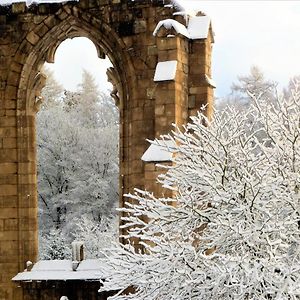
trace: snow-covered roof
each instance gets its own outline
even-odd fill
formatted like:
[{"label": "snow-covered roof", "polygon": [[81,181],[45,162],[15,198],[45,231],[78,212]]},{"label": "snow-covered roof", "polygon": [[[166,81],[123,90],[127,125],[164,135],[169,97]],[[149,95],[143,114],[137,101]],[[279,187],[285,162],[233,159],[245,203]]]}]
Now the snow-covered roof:
[{"label": "snow-covered roof", "polygon": [[152,143],[148,149],[146,150],[141,159],[146,162],[155,162],[172,161],[173,154],[175,150],[174,148],[175,144],[173,141],[166,141],[158,140],[156,141],[152,141]]},{"label": "snow-covered roof", "polygon": [[175,80],[177,67],[177,61],[173,60],[172,61],[168,61],[160,62],[157,64],[154,77],[154,82],[161,81]]},{"label": "snow-covered roof", "polygon": [[80,1],[78,0],[0,0],[0,6],[3,5],[9,5],[13,3],[24,2],[26,2],[26,5],[29,6],[33,4],[51,3],[62,3],[70,1]]},{"label": "snow-covered roof", "polygon": [[35,281],[64,280],[98,280],[104,277],[104,275],[100,273],[100,269],[101,265],[100,261],[96,259],[86,259],[81,262],[75,272],[72,269],[72,264],[71,260],[42,260],[37,262],[33,267],[31,271],[25,271],[17,274],[12,280],[15,281]]},{"label": "snow-covered roof", "polygon": [[163,27],[169,30],[173,28],[178,34],[183,34],[181,35],[185,36],[190,39],[204,39],[208,37],[211,20],[208,16],[189,16],[188,20],[188,24],[187,27],[177,21],[172,19],[168,19],[160,21],[157,25],[153,33],[154,36],[156,36],[160,29]]}]

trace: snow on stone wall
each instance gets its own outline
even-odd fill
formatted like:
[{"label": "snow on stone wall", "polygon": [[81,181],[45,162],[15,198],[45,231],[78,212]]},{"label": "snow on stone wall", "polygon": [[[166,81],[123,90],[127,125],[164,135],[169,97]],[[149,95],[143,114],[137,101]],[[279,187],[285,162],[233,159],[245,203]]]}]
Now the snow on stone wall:
[{"label": "snow on stone wall", "polygon": [[176,32],[185,36],[189,38],[189,34],[186,27],[182,24],[175,20],[171,19],[165,19],[167,20],[163,20],[158,23],[153,33],[154,36],[156,36],[159,30],[163,27],[169,30],[173,28]]},{"label": "snow on stone wall", "polygon": [[149,148],[146,150],[141,159],[145,162],[161,162],[172,161],[172,159],[174,151],[172,151],[172,147],[174,150],[174,142],[172,141],[166,141],[158,140],[156,143],[153,141]]},{"label": "snow on stone wall", "polygon": [[163,27],[168,30],[169,30],[173,28],[177,33],[182,35],[190,39],[204,39],[208,37],[208,36],[211,20],[208,16],[189,16],[188,20],[188,24],[187,27],[177,21],[172,19],[168,19],[160,21],[157,25],[153,33],[154,36],[156,36],[161,28]]},{"label": "snow on stone wall", "polygon": [[[25,2],[26,2],[26,5],[29,6],[33,4],[51,3],[61,3],[68,2],[68,0],[4,0],[0,0],[0,5],[9,5],[14,3]],[[80,1],[78,0],[72,0],[73,1]],[[71,0],[69,0],[70,2]]]},{"label": "snow on stone wall", "polygon": [[211,22],[210,18],[207,16],[200,16],[198,17],[191,17],[189,20],[187,31],[189,32],[190,39],[202,39],[207,38],[209,31],[210,22]]},{"label": "snow on stone wall", "polygon": [[154,77],[154,81],[156,82],[160,81],[175,80],[176,73],[177,67],[177,61],[173,60],[172,61],[168,61],[160,62],[157,64]]}]

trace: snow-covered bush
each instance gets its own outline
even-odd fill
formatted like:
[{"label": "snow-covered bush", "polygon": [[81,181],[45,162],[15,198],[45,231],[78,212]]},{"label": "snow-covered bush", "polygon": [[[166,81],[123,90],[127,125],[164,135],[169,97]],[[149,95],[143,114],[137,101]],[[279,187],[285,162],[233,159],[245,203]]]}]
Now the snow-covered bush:
[{"label": "snow-covered bush", "polygon": [[59,229],[53,228],[49,230],[40,231],[39,240],[39,259],[48,260],[61,259],[71,259],[71,241],[80,241],[84,243],[84,257],[87,259],[101,257],[101,251],[105,248],[111,247],[112,243],[116,243],[118,240],[118,219],[116,215],[110,215],[102,217],[101,221],[95,221],[87,214],[86,214],[78,218],[74,218],[72,223],[73,227],[68,236]]},{"label": "snow-covered bush", "polygon": [[112,244],[117,242],[119,237],[118,227],[119,219],[116,215],[106,216],[102,218],[100,222],[96,222],[87,216],[85,215],[75,221],[76,225],[72,233],[73,239],[84,242],[84,248],[85,258],[97,258],[101,256],[101,251],[105,248],[111,247]]},{"label": "snow-covered bush", "polygon": [[56,260],[71,259],[71,244],[66,241],[66,238],[64,234],[62,234],[61,230],[56,228],[52,228],[48,231],[40,231],[39,238],[39,259],[46,260]]},{"label": "snow-covered bush", "polygon": [[211,121],[200,113],[182,132],[178,130],[164,139],[174,139],[177,144],[173,166],[168,167],[168,172],[160,177],[160,182],[176,194],[174,199],[158,198],[146,191],[138,191],[129,197],[127,205],[122,211],[128,216],[124,219],[128,233],[124,239],[139,241],[146,251],[136,251],[132,245],[120,245],[106,253],[106,275],[102,283],[101,291],[120,290],[118,294],[110,298],[115,300],[136,299],[142,300],[233,299],[300,299],[300,196],[300,92],[297,86],[289,99],[278,97],[269,101],[263,94],[252,96],[253,103],[246,112],[241,113],[230,108],[216,113]]}]

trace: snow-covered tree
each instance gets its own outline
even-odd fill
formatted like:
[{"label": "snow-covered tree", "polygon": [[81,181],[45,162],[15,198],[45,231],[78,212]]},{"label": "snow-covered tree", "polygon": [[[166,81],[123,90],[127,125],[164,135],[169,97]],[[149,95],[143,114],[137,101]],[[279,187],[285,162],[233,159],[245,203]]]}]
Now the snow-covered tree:
[{"label": "snow-covered tree", "polygon": [[[257,66],[252,66],[250,69],[250,75],[238,76],[238,82],[232,84],[232,91],[242,94],[242,96],[247,96],[249,92],[253,95],[258,97],[261,94],[268,98],[270,90],[274,89],[275,86],[276,88],[276,83],[265,79],[265,76],[261,69]],[[247,98],[249,99],[249,95]]]},{"label": "snow-covered tree", "polygon": [[71,234],[76,226],[76,220],[80,219],[82,215],[87,215],[90,220],[94,222],[95,229],[102,222],[102,218],[115,218],[115,208],[118,202],[118,178],[119,174],[118,159],[118,113],[110,98],[100,93],[90,73],[84,72],[83,77],[83,82],[79,87],[78,91],[61,93],[58,84],[50,77],[50,85],[45,87],[44,92],[45,104],[37,116],[38,151],[39,219],[40,231],[42,236],[41,241],[48,241],[45,237],[51,233],[52,227],[60,232],[65,241],[65,246],[69,247],[73,237]]},{"label": "snow-covered tree", "polygon": [[231,93],[222,99],[218,99],[217,103],[218,109],[222,109],[228,105],[233,106],[237,109],[241,111],[245,109],[249,106],[251,102],[251,98],[249,96],[249,92],[253,95],[257,97],[266,97],[269,101],[273,101],[276,89],[277,83],[266,79],[264,74],[262,70],[257,66],[251,66],[249,75],[242,75],[237,77],[237,82],[233,83],[231,87]]},{"label": "snow-covered tree", "polygon": [[102,217],[100,222],[96,222],[88,216],[84,215],[75,222],[76,224],[72,232],[73,239],[79,241],[83,241],[85,250],[85,258],[94,258],[101,257],[101,252],[103,249],[111,247],[112,244],[117,242],[119,237],[118,227],[119,219],[117,216],[106,216]]},{"label": "snow-covered tree", "polygon": [[[300,91],[297,85],[289,98],[285,99],[280,96],[272,101],[268,101],[268,97],[249,94],[252,99],[252,104],[243,114],[230,107],[221,112],[216,112],[212,120],[208,120],[203,114],[198,114],[181,132],[178,128],[172,135],[164,137],[176,141],[177,145],[174,150],[174,163],[159,180],[167,188],[173,191],[174,199],[156,197],[148,191],[137,190],[135,194],[128,195],[129,199],[123,211],[126,215],[124,228],[129,231],[124,237],[129,244],[120,245],[105,253],[106,273],[102,281],[101,291],[119,290],[118,294],[108,299],[121,300],[134,300],[243,299],[276,299],[281,300],[300,299],[300,124]],[[139,241],[145,251],[136,251],[130,241]],[[263,126],[255,126],[257,121]],[[260,139],[263,132],[264,139]]]},{"label": "snow-covered tree", "polygon": [[54,260],[71,259],[71,245],[66,245],[66,240],[65,236],[60,229],[54,228],[52,228],[48,231],[42,231],[39,236],[39,243],[40,247],[39,252],[39,259],[48,260]]},{"label": "snow-covered tree", "polygon": [[62,85],[57,82],[52,71],[46,68],[42,72],[46,74],[47,77],[46,84],[42,91],[42,97],[46,100],[42,102],[41,110],[44,110],[53,106],[57,105],[61,102],[64,90]]}]

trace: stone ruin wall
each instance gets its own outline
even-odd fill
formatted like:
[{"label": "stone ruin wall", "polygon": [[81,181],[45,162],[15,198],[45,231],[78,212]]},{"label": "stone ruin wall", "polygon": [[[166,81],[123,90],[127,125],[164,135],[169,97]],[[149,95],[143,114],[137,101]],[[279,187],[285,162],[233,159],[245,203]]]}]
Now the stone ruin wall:
[{"label": "stone ruin wall", "polygon": [[[80,36],[89,38],[95,44],[100,58],[109,57],[114,67],[107,73],[114,86],[113,94],[120,111],[120,195],[127,193],[135,187],[160,193],[160,187],[155,183],[156,177],[161,171],[156,168],[154,163],[144,163],[140,158],[149,146],[145,139],[154,139],[170,131],[173,123],[184,124],[203,104],[207,105],[207,115],[211,114],[213,93],[213,87],[207,82],[205,74],[211,78],[211,52],[213,37],[211,27],[208,37],[204,39],[191,40],[171,30],[161,29],[157,36],[153,36],[153,31],[160,20],[171,18],[185,25],[185,17],[172,15],[177,9],[162,0],[82,0],[64,3],[32,5],[28,8],[25,3],[18,3],[8,6],[0,6],[0,270],[0,300],[15,300],[24,299],[22,289],[11,282],[11,278],[19,272],[24,270],[25,262],[29,260],[36,262],[38,249],[36,149],[35,116],[40,104],[40,92],[45,83],[45,78],[41,71],[44,62],[54,62],[54,54],[60,43],[66,39]],[[154,82],[154,74],[157,63],[168,60],[178,60],[178,65],[175,80]],[[121,195],[120,200],[121,207],[124,200]]]}]

